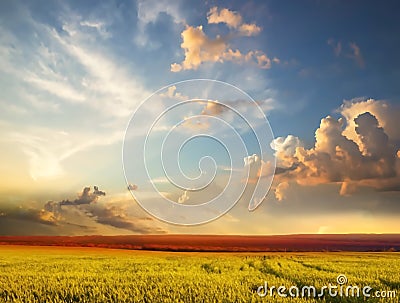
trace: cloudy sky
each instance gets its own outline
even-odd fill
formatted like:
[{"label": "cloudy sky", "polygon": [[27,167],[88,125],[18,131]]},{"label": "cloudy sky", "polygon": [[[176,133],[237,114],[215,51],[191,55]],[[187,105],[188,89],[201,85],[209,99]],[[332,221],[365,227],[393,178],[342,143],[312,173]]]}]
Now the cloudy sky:
[{"label": "cloudy sky", "polygon": [[[369,1],[162,1],[0,1],[0,235],[47,235],[162,233],[252,234],[320,233],[400,233],[400,129],[397,124],[400,117],[400,37],[399,4],[395,1],[380,3]],[[164,223],[141,208],[151,209],[164,221],[185,221],[179,209],[204,203],[219,197],[224,206],[210,211],[222,216],[212,222],[191,227]],[[247,190],[227,214],[224,209],[236,201],[237,192],[244,185]],[[189,79],[209,79],[221,81],[181,82]],[[174,206],[159,207],[160,198]],[[210,212],[205,212],[199,221],[208,221]],[[188,182],[199,174],[199,163],[202,169],[196,183]],[[243,121],[243,117],[250,117],[250,129]],[[165,168],[162,163],[163,158],[161,147],[165,147]],[[207,191],[195,191],[205,184]],[[211,140],[205,133],[224,142]],[[259,206],[250,212],[252,202]]]}]

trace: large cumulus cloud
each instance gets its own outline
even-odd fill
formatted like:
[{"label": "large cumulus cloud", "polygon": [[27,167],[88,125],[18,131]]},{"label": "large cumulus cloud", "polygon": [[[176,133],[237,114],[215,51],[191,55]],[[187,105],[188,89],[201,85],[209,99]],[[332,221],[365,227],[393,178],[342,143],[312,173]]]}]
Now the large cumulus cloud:
[{"label": "large cumulus cloud", "polygon": [[361,186],[371,187],[377,190],[400,190],[399,133],[396,120],[400,117],[399,109],[383,101],[370,99],[362,100],[345,101],[338,111],[341,115],[339,119],[329,116],[322,119],[319,127],[315,133],[315,143],[313,147],[307,149],[296,136],[278,137],[271,143],[271,147],[275,149],[278,163],[276,179],[278,183],[276,195],[279,200],[285,198],[282,189],[287,190],[288,186],[279,184],[283,182],[293,181],[304,186],[311,185],[335,183],[340,185],[340,195],[351,195]]}]

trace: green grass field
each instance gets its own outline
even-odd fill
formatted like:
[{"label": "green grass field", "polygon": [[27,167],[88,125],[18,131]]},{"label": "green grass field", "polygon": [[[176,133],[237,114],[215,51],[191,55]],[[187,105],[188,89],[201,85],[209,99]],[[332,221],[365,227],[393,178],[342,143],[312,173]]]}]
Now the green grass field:
[{"label": "green grass field", "polygon": [[[0,246],[0,302],[399,302],[400,292],[400,255],[396,253],[212,253],[189,253],[145,252],[87,248]],[[345,274],[349,282],[343,286],[356,285],[361,288],[367,285],[371,287],[371,298],[355,297],[329,297],[327,289],[323,298],[282,298],[275,292],[270,296],[260,297],[257,293],[257,289],[266,282],[277,287],[282,285],[289,289],[292,285],[300,289],[306,285],[312,285],[318,290],[325,285],[338,285],[336,279],[339,274]],[[395,291],[396,297],[391,299],[373,297],[378,289],[380,294],[393,295],[386,291]]]}]

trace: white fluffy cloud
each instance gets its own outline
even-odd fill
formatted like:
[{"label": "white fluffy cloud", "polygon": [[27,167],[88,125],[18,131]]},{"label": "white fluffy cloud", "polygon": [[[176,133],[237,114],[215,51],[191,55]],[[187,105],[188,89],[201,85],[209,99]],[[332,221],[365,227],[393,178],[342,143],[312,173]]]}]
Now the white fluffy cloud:
[{"label": "white fluffy cloud", "polygon": [[300,141],[299,138],[292,135],[288,135],[287,137],[278,137],[271,142],[271,148],[275,150],[275,155],[280,161],[279,165],[286,167],[290,167],[292,164],[292,158],[295,154],[296,150],[296,148],[302,146]]},{"label": "white fluffy cloud", "polygon": [[259,156],[255,154],[253,154],[253,155],[245,157],[244,160],[244,166],[249,166],[258,162],[259,162]]},{"label": "white fluffy cloud", "polygon": [[261,159],[259,155],[255,154],[253,154],[253,155],[245,157],[244,160],[244,167],[248,167],[249,171],[249,174],[247,180],[241,180],[249,184],[255,184],[262,178],[271,178],[273,175],[275,171],[275,167],[271,161],[265,161]]}]

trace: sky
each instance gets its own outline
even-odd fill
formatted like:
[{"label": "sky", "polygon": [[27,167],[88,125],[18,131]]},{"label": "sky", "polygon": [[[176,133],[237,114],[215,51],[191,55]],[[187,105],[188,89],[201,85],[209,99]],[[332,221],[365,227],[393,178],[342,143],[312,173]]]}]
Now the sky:
[{"label": "sky", "polygon": [[152,1],[6,1],[0,3],[0,235],[164,234],[169,233],[202,234],[391,233],[400,233],[400,129],[397,124],[400,117],[400,42],[397,0],[378,3],[374,1]]}]

